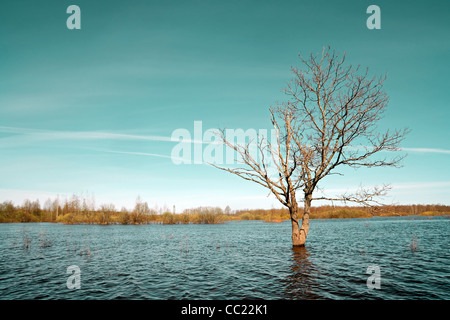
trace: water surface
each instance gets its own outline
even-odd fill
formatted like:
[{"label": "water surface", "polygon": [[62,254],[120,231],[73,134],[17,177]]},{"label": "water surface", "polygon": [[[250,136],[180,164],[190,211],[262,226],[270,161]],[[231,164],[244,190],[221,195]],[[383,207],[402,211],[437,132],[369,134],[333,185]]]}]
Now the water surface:
[{"label": "water surface", "polygon": [[[222,299],[226,300],[245,299],[450,299],[449,254],[450,219],[444,217],[387,217],[389,218],[312,220],[307,244],[304,249],[292,250],[289,223],[265,223],[261,221],[232,222],[214,225],[68,225],[43,223],[27,224],[0,224],[0,299]],[[81,290],[69,290],[66,284],[68,277],[67,268],[75,264],[81,269]],[[367,288],[367,268],[373,265],[380,267],[380,290]],[[417,237],[417,247],[411,247],[413,234]]]}]

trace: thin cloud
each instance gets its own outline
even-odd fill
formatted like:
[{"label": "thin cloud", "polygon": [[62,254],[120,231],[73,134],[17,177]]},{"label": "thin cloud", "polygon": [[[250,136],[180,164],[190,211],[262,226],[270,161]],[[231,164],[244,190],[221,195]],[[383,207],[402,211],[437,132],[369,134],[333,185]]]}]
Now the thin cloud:
[{"label": "thin cloud", "polygon": [[446,187],[450,186],[450,181],[442,181],[438,182],[414,182],[401,184],[397,184],[393,185],[393,189],[408,189],[427,188],[435,188]]},{"label": "thin cloud", "polygon": [[146,156],[150,156],[166,158],[172,159],[172,157],[170,156],[159,154],[152,153],[134,152],[121,151],[105,150],[97,149],[96,151],[109,153],[124,154],[135,155]]},{"label": "thin cloud", "polygon": [[14,203],[18,204],[22,203],[24,199],[28,199],[33,200],[38,199],[41,201],[41,205],[48,198],[54,199],[58,197],[63,198],[68,198],[72,195],[68,193],[48,191],[38,190],[31,190],[9,189],[0,189],[0,201],[11,201]]},{"label": "thin cloud", "polygon": [[[101,140],[105,139],[120,140],[139,140],[162,141],[172,141],[170,137],[166,136],[156,136],[132,135],[128,134],[104,132],[90,131],[55,131],[32,129],[0,126],[0,132],[8,133],[19,134],[32,137],[36,139],[49,140],[64,140],[68,139],[73,140]],[[2,139],[8,139],[8,137]]]},{"label": "thin cloud", "polygon": [[404,151],[422,153],[435,153],[446,154],[450,154],[450,150],[443,149],[427,148],[401,148],[400,150]]},{"label": "thin cloud", "polygon": [[[446,154],[450,154],[450,150],[445,149],[433,148],[419,148],[414,147],[410,148],[400,148],[396,151],[401,151],[417,153],[435,153]],[[357,151],[365,151],[372,148],[371,146],[359,145],[361,146],[350,146],[346,147],[346,150]],[[393,152],[390,150],[383,150],[386,152]]]},{"label": "thin cloud", "polygon": [[[5,133],[10,133],[16,135],[4,137],[0,139],[4,146],[9,142],[13,145],[20,143],[25,143],[28,141],[51,140],[132,140],[174,142],[209,144],[222,144],[222,142],[212,141],[201,141],[190,139],[179,139],[170,136],[150,135],[138,135],[118,133],[95,131],[56,131],[35,129],[12,127],[4,126],[0,126],[0,132]],[[418,153],[427,153],[450,154],[450,150],[433,148],[399,148],[399,151],[413,152]],[[364,148],[364,146],[353,146],[347,148],[358,150]]]},{"label": "thin cloud", "polygon": [[[417,189],[428,189],[435,188],[450,187],[450,181],[426,181],[424,182],[413,182],[397,184],[391,184],[392,190]],[[321,195],[328,194],[333,194],[352,193],[357,191],[360,187],[353,186],[346,188],[322,188],[316,192]],[[373,188],[375,186],[365,186],[369,188]]]},{"label": "thin cloud", "polygon": [[120,133],[116,133],[96,131],[57,131],[34,129],[0,126],[0,132],[5,133],[11,133],[16,135],[5,137],[0,139],[1,142],[15,142],[13,143],[41,140],[133,140],[173,142],[178,142],[204,144],[217,143],[216,141],[205,141],[189,139],[182,139],[169,136],[151,135],[136,135]]}]

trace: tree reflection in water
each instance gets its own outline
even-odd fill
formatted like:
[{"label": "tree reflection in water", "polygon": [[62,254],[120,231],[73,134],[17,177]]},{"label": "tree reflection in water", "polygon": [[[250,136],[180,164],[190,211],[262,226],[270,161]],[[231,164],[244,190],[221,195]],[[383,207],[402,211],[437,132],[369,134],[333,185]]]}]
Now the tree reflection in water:
[{"label": "tree reflection in water", "polygon": [[292,258],[291,273],[285,280],[285,298],[290,300],[299,299],[320,299],[321,297],[314,291],[318,291],[318,285],[317,280],[318,270],[309,259],[310,255],[306,246],[301,247],[292,247]]}]

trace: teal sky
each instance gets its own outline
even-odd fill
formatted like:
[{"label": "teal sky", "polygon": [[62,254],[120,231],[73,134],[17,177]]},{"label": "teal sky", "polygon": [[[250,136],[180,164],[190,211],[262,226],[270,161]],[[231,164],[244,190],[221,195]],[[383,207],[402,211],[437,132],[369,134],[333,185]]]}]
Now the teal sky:
[{"label": "teal sky", "polygon": [[[204,205],[230,206],[234,209],[281,207],[263,188],[206,165],[175,165],[169,158],[175,143],[170,141],[171,132],[182,127],[193,133],[193,121],[203,121],[203,130],[211,128],[270,128],[268,106],[284,99],[281,90],[291,78],[290,66],[299,66],[298,53],[321,52],[323,46],[330,45],[339,52],[346,51],[349,64],[368,66],[371,74],[387,74],[386,91],[390,97],[389,109],[379,128],[410,128],[411,132],[403,144],[408,154],[401,169],[348,170],[344,177],[325,179],[322,187],[332,193],[365,185],[391,183],[394,188],[386,202],[450,204],[450,172],[449,105],[450,1],[364,1],[241,1],[218,0],[188,1],[83,1],[30,1],[4,0],[0,8],[0,200],[12,200],[19,205],[25,198],[45,200],[49,197],[83,194],[94,195],[97,204],[109,202],[130,208],[139,194],[151,207],[176,205],[177,210]],[[381,7],[381,30],[368,30],[366,9],[371,3]],[[67,30],[67,6],[75,4],[81,8],[81,30]]]}]

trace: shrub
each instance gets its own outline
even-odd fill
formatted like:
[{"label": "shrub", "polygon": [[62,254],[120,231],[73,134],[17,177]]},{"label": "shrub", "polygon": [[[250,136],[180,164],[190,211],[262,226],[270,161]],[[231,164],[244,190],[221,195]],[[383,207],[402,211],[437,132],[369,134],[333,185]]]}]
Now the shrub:
[{"label": "shrub", "polygon": [[176,223],[175,216],[172,214],[168,212],[164,212],[166,213],[163,213],[162,218],[163,224],[174,224]]}]

